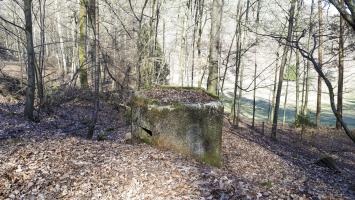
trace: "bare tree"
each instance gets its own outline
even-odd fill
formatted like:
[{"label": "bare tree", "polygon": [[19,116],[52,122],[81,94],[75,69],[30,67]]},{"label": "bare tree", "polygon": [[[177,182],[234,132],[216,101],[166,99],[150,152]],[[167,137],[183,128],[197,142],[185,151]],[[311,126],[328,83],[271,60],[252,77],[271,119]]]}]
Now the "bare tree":
[{"label": "bare tree", "polygon": [[207,90],[212,94],[213,94],[217,95],[218,89],[218,85],[219,79],[218,81],[219,60],[218,56],[220,53],[220,37],[221,25],[222,15],[224,0],[213,0],[212,6],[211,17],[211,28],[210,35],[209,56],[209,73],[207,83]]},{"label": "bare tree", "polygon": [[92,139],[94,132],[95,126],[97,122],[98,115],[100,102],[100,98],[99,94],[100,90],[100,53],[99,46],[100,48],[99,37],[99,10],[98,1],[96,0],[90,0],[89,19],[94,35],[93,53],[94,57],[94,103],[94,110],[92,116],[92,120],[89,127],[88,134],[88,139]]},{"label": "bare tree", "polygon": [[295,47],[298,49],[303,57],[312,62],[313,66],[315,70],[325,83],[328,89],[330,101],[330,103],[332,111],[336,118],[340,123],[348,137],[355,143],[355,137],[345,122],[342,118],[337,111],[335,101],[335,95],[333,90],[333,86],[332,84],[323,71],[321,66],[320,65],[316,60],[313,55],[317,47],[317,37],[314,33],[313,36],[313,47],[310,52],[306,50],[302,47],[300,45],[300,40],[305,37],[306,31],[305,29],[302,34],[295,43]]},{"label": "bare tree", "polygon": [[284,47],[284,49],[281,62],[279,76],[279,80],[277,90],[275,107],[273,117],[272,131],[271,136],[273,140],[276,140],[277,126],[278,120],[278,116],[280,103],[282,87],[283,82],[284,70],[286,65],[288,52],[290,47],[289,41],[291,41],[293,32],[294,19],[295,13],[295,9],[297,0],[292,0],[291,2],[291,6],[289,11],[288,28],[287,39],[287,43]]},{"label": "bare tree", "polygon": [[[339,23],[339,54],[338,73],[338,86],[337,105],[337,111],[340,118],[342,118],[343,102],[343,95],[344,75],[344,21],[342,16],[340,16],[339,19],[340,20]],[[341,124],[339,120],[337,119],[336,123],[336,127],[337,129],[341,129]],[[343,0],[340,0],[340,2],[343,6],[344,2]]]},{"label": "bare tree", "polygon": [[[257,71],[258,67],[256,59],[257,57],[257,47],[256,45],[255,54],[255,62],[254,75],[254,79],[253,104],[253,110],[252,123],[252,127],[255,128],[255,123],[256,105],[256,97],[257,85],[256,81],[257,77]],[[258,45],[259,41],[258,28],[260,24],[260,16],[261,4],[262,0],[258,0],[256,22],[256,31],[257,35],[256,36],[256,40],[255,44]]]},{"label": "bare tree", "polygon": [[24,8],[25,22],[26,41],[27,57],[27,84],[26,97],[24,113],[25,117],[30,120],[34,120],[33,112],[34,110],[35,87],[35,55],[33,41],[32,15],[32,0],[24,0],[24,5],[23,10]]},{"label": "bare tree", "polygon": [[[319,27],[318,29],[319,39],[318,57],[318,61],[321,68],[323,64],[323,33],[323,9],[322,0],[318,0],[318,21]],[[320,76],[318,76],[317,91],[317,101],[316,120],[316,124],[318,128],[320,126],[321,110],[321,103],[322,85],[322,80]]]},{"label": "bare tree", "polygon": [[[309,99],[310,81],[310,65],[311,65],[310,61],[307,60],[306,64],[305,79],[305,93],[304,102],[302,110],[302,114],[303,116],[307,116],[308,114],[308,103]],[[309,18],[309,28],[307,45],[308,49],[310,49],[311,43],[312,38],[311,38],[313,30],[313,25],[314,25],[313,21],[314,7],[315,5],[314,0],[312,0],[311,5],[311,12]]]},{"label": "bare tree", "polygon": [[[328,0],[330,3],[334,5],[341,15],[355,31],[355,0]],[[344,3],[345,1],[345,5]]]},{"label": "bare tree", "polygon": [[82,88],[87,88],[88,86],[87,64],[86,51],[86,39],[87,15],[88,0],[80,0],[80,4],[79,21],[79,62],[80,80],[80,84]]}]

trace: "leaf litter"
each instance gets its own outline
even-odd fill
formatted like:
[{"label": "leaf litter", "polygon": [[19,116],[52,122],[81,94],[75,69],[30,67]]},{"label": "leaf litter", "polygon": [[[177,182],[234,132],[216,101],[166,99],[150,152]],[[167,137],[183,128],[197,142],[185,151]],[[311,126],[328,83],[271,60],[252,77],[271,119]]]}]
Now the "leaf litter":
[{"label": "leaf litter", "polygon": [[[224,166],[220,169],[207,166],[185,156],[166,150],[160,150],[145,144],[127,145],[123,136],[131,130],[123,118],[122,113],[107,103],[102,103],[96,134],[107,131],[107,140],[101,141],[85,139],[86,128],[85,123],[92,110],[90,102],[80,100],[68,102],[57,107],[48,115],[42,115],[40,123],[31,123],[24,120],[22,114],[23,105],[21,101],[9,100],[2,97],[0,107],[0,199],[354,199],[355,182],[355,153],[353,144],[320,148],[328,145],[295,142],[292,131],[281,131],[279,141],[274,143],[267,137],[245,126],[237,130],[230,127],[226,121],[223,133],[223,146]],[[340,173],[315,165],[320,152],[329,154],[339,163]],[[323,142],[330,142],[322,137]]]}]

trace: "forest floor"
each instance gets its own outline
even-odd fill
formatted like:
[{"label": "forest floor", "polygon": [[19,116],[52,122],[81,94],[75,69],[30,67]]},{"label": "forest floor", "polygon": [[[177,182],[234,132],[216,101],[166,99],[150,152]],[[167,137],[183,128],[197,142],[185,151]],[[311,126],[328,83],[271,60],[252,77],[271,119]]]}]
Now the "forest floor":
[{"label": "forest floor", "polygon": [[[124,119],[124,112],[108,102],[102,102],[96,132],[106,137],[103,141],[85,139],[87,122],[92,112],[92,103],[78,92],[76,98],[69,98],[61,104],[54,104],[48,113],[41,113],[38,123],[25,121],[22,115],[24,105],[22,98],[0,92],[0,199],[147,199],[355,199],[355,146],[344,134],[331,129],[309,129],[303,136],[296,129],[286,128],[279,131],[278,142],[270,141],[268,125],[264,136],[260,132],[260,127],[254,131],[244,123],[239,129],[232,128],[226,120],[223,132],[223,151],[224,165],[219,169],[202,164],[189,157],[165,150],[160,150],[145,144],[130,145],[125,142],[125,134],[131,130]],[[315,164],[325,155],[334,158],[337,166],[336,170]]]}]

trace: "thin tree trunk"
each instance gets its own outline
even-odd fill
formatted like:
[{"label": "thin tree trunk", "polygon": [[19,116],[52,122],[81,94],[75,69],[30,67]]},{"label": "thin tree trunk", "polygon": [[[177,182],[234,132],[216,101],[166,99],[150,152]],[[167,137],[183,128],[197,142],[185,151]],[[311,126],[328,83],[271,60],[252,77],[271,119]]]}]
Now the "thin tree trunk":
[{"label": "thin tree trunk", "polygon": [[156,67],[155,67],[157,63],[156,58],[156,30],[158,22],[157,23],[158,17],[157,19],[158,11],[157,7],[158,3],[157,0],[152,0],[151,11],[151,15],[149,24],[150,28],[149,37],[150,38],[149,43],[149,65],[147,65],[151,68],[149,69],[150,73],[149,73],[151,77],[147,77],[148,81],[148,85],[150,86],[154,83],[156,79],[155,80]]},{"label": "thin tree trunk", "polygon": [[305,100],[305,95],[306,79],[306,62],[303,58],[303,71],[302,84],[302,88],[301,103],[301,112],[302,116],[304,114],[303,111]]},{"label": "thin tree trunk", "polygon": [[286,89],[284,101],[283,110],[283,128],[286,124],[286,113],[287,105],[288,95],[289,83],[290,79],[289,81],[290,76],[289,78],[290,71],[291,69],[290,70],[292,56],[292,52],[291,50],[290,55],[288,62],[288,65],[286,69],[287,74],[288,76],[286,82]]},{"label": "thin tree trunk", "polygon": [[[340,16],[340,20],[339,24],[340,28],[339,35],[339,57],[338,76],[338,86],[337,105],[337,111],[339,118],[342,118],[343,102],[343,96],[344,68],[344,20],[342,16]],[[341,127],[341,122],[337,118],[336,127],[338,129],[342,128]],[[343,0],[340,0],[341,4],[345,4]]]},{"label": "thin tree trunk", "polygon": [[277,91],[275,108],[274,112],[271,136],[273,140],[276,140],[277,127],[278,119],[278,115],[280,103],[282,89],[284,70],[286,65],[288,52],[289,50],[290,42],[292,38],[294,21],[295,9],[297,0],[292,0],[291,2],[291,6],[290,10],[288,28],[287,40],[287,44],[285,45],[283,54],[280,67],[279,80]]},{"label": "thin tree trunk", "polygon": [[194,26],[192,40],[192,56],[191,79],[191,87],[194,87],[194,81],[195,63],[196,41],[196,36],[199,25],[199,18],[198,20],[199,9],[201,1],[202,0],[198,0],[195,2],[194,11],[195,11],[194,16]]},{"label": "thin tree trunk", "polygon": [[[20,71],[21,75],[20,82],[20,86],[22,89],[23,85],[23,76],[24,70],[23,70],[25,63],[22,47],[23,49],[22,44],[20,39],[21,33],[19,28],[16,28],[16,31],[19,37],[17,37],[17,48],[18,58],[20,65]],[[16,24],[18,21],[18,19],[16,19]],[[15,20],[15,17],[14,18]]]},{"label": "thin tree trunk", "polygon": [[[318,61],[321,68],[323,65],[323,36],[322,38],[323,30],[323,9],[322,0],[318,0],[318,9],[319,27],[319,32],[318,30],[319,36],[319,40],[318,57]],[[321,123],[321,103],[322,85],[322,80],[320,76],[318,76],[317,93],[317,102],[316,119],[316,123],[317,127],[319,127]]]},{"label": "thin tree trunk", "polygon": [[255,123],[256,105],[256,94],[257,86],[256,82],[257,76],[257,67],[258,69],[257,60],[257,52],[259,40],[258,31],[258,29],[260,21],[260,16],[261,4],[261,0],[258,0],[257,10],[256,23],[256,43],[255,56],[255,60],[254,77],[254,83],[253,100],[253,109],[252,124],[252,128],[255,128]]},{"label": "thin tree trunk", "polygon": [[[241,32],[240,33],[241,37],[239,45],[238,56],[238,67],[240,70],[239,86],[240,86],[238,97],[237,108],[237,115],[236,119],[237,127],[239,126],[241,111],[241,103],[243,91],[244,70],[244,66],[241,61],[242,59],[242,47],[244,47],[246,40],[247,30],[245,29],[242,34],[242,30],[241,25],[240,23],[240,28]],[[250,0],[247,0],[246,4],[245,19],[245,24],[248,24],[249,22],[249,16],[250,4]],[[242,13],[239,15],[243,15]]]},{"label": "thin tree trunk", "polygon": [[24,0],[24,6],[25,24],[26,38],[27,60],[27,67],[28,65],[27,74],[27,83],[26,96],[24,114],[25,118],[29,120],[34,120],[33,112],[34,110],[35,85],[35,55],[33,41],[32,17],[32,0]]},{"label": "thin tree trunk", "polygon": [[211,17],[211,30],[210,34],[209,55],[209,71],[207,83],[207,90],[212,94],[217,95],[218,91],[218,79],[219,61],[218,54],[219,56],[221,50],[220,47],[220,43],[221,25],[223,8],[224,0],[213,0],[212,6]]},{"label": "thin tree trunk", "polygon": [[300,75],[299,71],[300,65],[300,56],[298,50],[296,53],[296,73],[295,71],[296,77],[296,82],[295,80],[296,88],[296,100],[295,115],[295,119],[296,121],[299,113],[299,101],[300,97],[299,99],[300,88],[299,83],[300,85]]},{"label": "thin tree trunk", "polygon": [[45,102],[44,97],[44,87],[43,83],[44,83],[43,77],[44,77],[43,73],[44,67],[45,45],[45,28],[46,8],[46,0],[40,1],[39,0],[40,16],[40,34],[39,32],[40,38],[40,46],[39,61],[37,66],[36,64],[36,73],[37,93],[39,100],[39,108],[43,107]]},{"label": "thin tree trunk", "polygon": [[203,27],[202,22],[204,10],[204,4],[205,0],[198,0],[200,1],[199,6],[199,12],[198,19],[199,23],[198,32],[198,37],[196,47],[197,45],[198,61],[198,69],[201,70],[202,70],[202,74],[201,78],[198,82],[198,87],[201,88],[205,73],[205,67],[202,66],[201,61],[201,54],[202,50],[201,46],[202,38]]},{"label": "thin tree trunk", "polygon": [[72,46],[72,51],[71,68],[71,79],[73,79],[76,73],[77,67],[78,46],[78,39],[77,39],[78,34],[77,27],[78,29],[77,22],[77,18],[76,14],[73,14],[73,18],[74,18],[72,22],[72,39],[74,43],[73,48]]},{"label": "thin tree trunk", "polygon": [[80,0],[80,5],[79,24],[80,33],[79,46],[79,60],[80,80],[80,84],[82,88],[88,88],[88,79],[87,68],[86,45],[86,41],[85,43],[86,37],[87,15],[87,11],[88,1],[86,0]]},{"label": "thin tree trunk", "polygon": [[63,69],[64,75],[66,75],[68,71],[67,66],[67,62],[65,53],[63,37],[62,30],[62,22],[61,17],[59,11],[60,10],[59,5],[59,0],[56,0],[56,4],[57,12],[56,10],[57,26],[59,39],[60,51],[61,56],[60,56],[62,59]]},{"label": "thin tree trunk", "polygon": [[277,74],[278,76],[279,62],[280,55],[279,54],[279,50],[281,46],[281,44],[280,43],[277,49],[276,56],[276,63],[274,76],[274,80],[272,94],[272,95],[271,112],[269,120],[269,122],[272,122],[273,117],[275,108],[276,91],[277,87],[278,78]]},{"label": "thin tree trunk", "polygon": [[95,69],[94,82],[94,91],[95,95],[94,102],[94,110],[92,116],[91,126],[89,127],[88,136],[89,139],[92,139],[97,121],[99,109],[100,101],[99,97],[100,85],[100,54],[99,47],[100,49],[99,40],[99,10],[98,1],[96,0],[89,0],[91,1],[90,6],[91,7],[90,12],[94,12],[89,14],[93,17],[90,17],[92,28],[94,35],[95,40],[93,45]]},{"label": "thin tree trunk", "polygon": [[225,68],[223,73],[221,87],[221,91],[220,91],[223,96],[224,92],[224,85],[227,73],[229,66],[228,67],[229,63],[229,62],[231,54],[231,53],[235,38],[236,34],[237,33],[235,33],[232,39],[228,52],[226,59]]},{"label": "thin tree trunk", "polygon": [[237,7],[236,24],[236,31],[235,29],[236,37],[236,52],[235,67],[236,65],[235,72],[234,92],[233,99],[232,109],[231,111],[233,119],[233,125],[237,127],[239,125],[237,117],[237,104],[239,101],[239,99],[237,99],[238,85],[239,74],[240,68],[240,58],[239,54],[241,45],[241,22],[242,18],[240,14],[241,12],[241,1],[238,1]]},{"label": "thin tree trunk", "polygon": [[339,114],[336,108],[335,101],[335,95],[333,89],[333,87],[330,81],[326,76],[322,70],[322,69],[320,66],[313,57],[314,56],[310,53],[306,52],[306,50],[303,50],[299,45],[299,43],[296,43],[297,47],[300,51],[303,57],[307,58],[307,60],[311,61],[314,67],[314,68],[318,74],[322,78],[326,85],[328,89],[330,101],[331,108],[333,113],[336,118],[340,123],[348,137],[355,143],[355,137],[351,131],[347,126],[343,119]]},{"label": "thin tree trunk", "polygon": [[[308,115],[308,105],[309,97],[310,79],[310,61],[307,60],[306,71],[306,86],[304,103],[302,113],[304,116]],[[312,0],[311,7],[311,11],[309,19],[309,29],[307,47],[309,51],[310,49],[312,32],[313,30],[313,22],[314,4],[314,0]]]},{"label": "thin tree trunk", "polygon": [[[296,86],[296,95],[295,93],[296,99],[295,111],[294,120],[296,121],[298,117],[299,113],[299,102],[300,96],[299,98],[300,90],[300,69],[300,54],[297,50],[295,53],[296,60],[295,73],[296,78],[295,82]],[[302,3],[303,2],[299,1],[297,3],[297,12],[295,22],[295,31],[294,38],[299,30],[300,18],[300,16],[302,7]]]},{"label": "thin tree trunk", "polygon": [[185,16],[183,16],[182,21],[182,27],[180,43],[179,61],[180,79],[180,84],[183,88],[184,84],[184,73],[185,59],[184,59],[186,52],[184,51],[185,49],[184,47],[186,42],[185,33]]}]

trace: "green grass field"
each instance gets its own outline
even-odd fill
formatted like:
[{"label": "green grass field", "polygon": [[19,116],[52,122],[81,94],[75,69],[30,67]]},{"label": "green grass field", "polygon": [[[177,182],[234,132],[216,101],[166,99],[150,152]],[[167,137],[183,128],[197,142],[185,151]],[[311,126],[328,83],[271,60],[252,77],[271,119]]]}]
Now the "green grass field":
[{"label": "green grass field", "polygon": [[[268,121],[268,118],[271,107],[271,103],[267,100],[263,100],[257,99],[256,104],[256,120],[259,122],[264,122]],[[353,100],[344,102],[343,113],[343,117],[346,123],[348,124],[349,128],[355,128],[355,100]],[[336,120],[332,112],[329,104],[322,104],[321,120],[321,124],[325,126],[331,126],[329,127],[335,126]],[[252,117],[253,99],[245,98],[243,97],[241,100],[241,109],[242,107],[241,113],[242,117],[251,119]],[[295,107],[288,106],[285,111],[286,119],[286,123],[293,124],[295,120]],[[232,98],[226,96],[222,99],[227,113],[231,113],[231,106],[233,102]],[[283,104],[281,104],[279,112],[279,122],[282,122],[284,114]],[[309,113],[311,120],[315,122],[315,111],[310,108]]]}]

